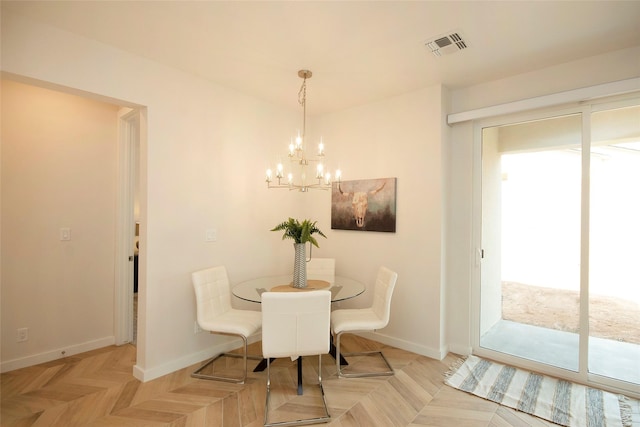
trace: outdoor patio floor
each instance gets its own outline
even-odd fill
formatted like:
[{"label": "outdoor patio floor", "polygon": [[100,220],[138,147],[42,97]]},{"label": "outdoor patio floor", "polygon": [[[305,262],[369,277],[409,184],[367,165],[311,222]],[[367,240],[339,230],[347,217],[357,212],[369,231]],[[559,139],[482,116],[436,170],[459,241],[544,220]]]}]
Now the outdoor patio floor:
[{"label": "outdoor patio floor", "polygon": [[[578,352],[579,338],[578,334],[523,324],[511,321],[501,320],[494,325],[490,330],[481,337],[481,347],[573,371],[578,371]],[[631,383],[636,388],[640,387],[640,345],[612,340],[591,337],[589,347],[589,372],[595,374]]]}]

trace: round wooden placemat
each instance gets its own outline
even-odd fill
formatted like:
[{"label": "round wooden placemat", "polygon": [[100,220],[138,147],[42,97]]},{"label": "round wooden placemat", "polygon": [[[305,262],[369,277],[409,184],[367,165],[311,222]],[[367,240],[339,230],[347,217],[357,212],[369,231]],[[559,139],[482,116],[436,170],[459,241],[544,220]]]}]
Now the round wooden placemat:
[{"label": "round wooden placemat", "polygon": [[279,285],[272,288],[271,289],[272,292],[295,292],[311,290],[326,289],[330,287],[330,282],[322,280],[317,280],[307,280],[307,287],[303,288],[299,288],[293,287],[292,283],[285,285]]}]

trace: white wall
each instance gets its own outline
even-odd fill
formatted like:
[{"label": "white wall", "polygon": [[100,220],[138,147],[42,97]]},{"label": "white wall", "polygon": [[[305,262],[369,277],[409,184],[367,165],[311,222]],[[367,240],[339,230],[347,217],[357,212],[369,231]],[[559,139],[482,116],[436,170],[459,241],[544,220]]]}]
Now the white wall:
[{"label": "white wall", "polygon": [[[442,278],[443,202],[442,124],[444,120],[441,103],[442,89],[439,85],[382,101],[314,118],[314,129],[322,134],[327,146],[327,154],[341,161],[344,180],[397,177],[397,225],[395,233],[329,230],[327,241],[321,244],[336,260],[336,273],[365,281],[370,290],[379,266],[384,265],[399,273],[392,303],[391,319],[388,327],[378,332],[374,339],[437,358],[447,353],[441,346],[442,313],[440,307]],[[321,201],[321,209],[317,203],[309,206],[307,213],[322,223],[330,225],[329,193]],[[363,296],[342,305],[346,306],[363,306],[371,304],[372,292],[366,292]]]},{"label": "white wall", "polygon": [[[479,183],[474,181],[474,133],[472,121],[453,125],[451,137],[452,162],[450,166],[450,191],[448,248],[447,256],[447,333],[450,349],[463,354],[470,350],[473,324],[471,299],[472,287],[478,285],[477,277],[479,273],[474,262],[474,238],[478,239],[478,228],[472,228],[473,217],[480,205],[474,205],[474,200],[479,194],[473,192],[475,185],[479,191]],[[564,64],[470,87],[451,91],[451,113],[461,112],[605,83],[640,77],[640,47],[635,47]]]},{"label": "white wall", "polygon": [[[192,271],[215,264],[226,264],[232,282],[262,274],[279,272],[289,264],[289,246],[282,245],[279,236],[268,231],[286,215],[295,214],[297,195],[267,191],[264,182],[265,162],[286,135],[299,125],[299,112],[283,109],[81,37],[4,13],[2,19],[2,70],[11,78],[16,77],[39,84],[54,85],[97,98],[104,97],[120,105],[144,106],[148,131],[141,143],[141,209],[140,294],[138,352],[136,375],[146,380],[202,360],[212,353],[212,346],[227,342],[207,334],[194,335],[195,305],[190,276]],[[218,242],[206,244],[204,237],[207,228],[218,228]],[[3,294],[3,304],[13,302]]]},{"label": "white wall", "polygon": [[[2,370],[40,362],[50,358],[112,344],[114,340],[113,312],[115,227],[117,122],[117,106],[5,80],[2,84],[2,273]],[[17,328],[28,328],[28,341],[16,342]],[[71,228],[71,241],[61,241],[59,231],[63,227]]]},{"label": "white wall", "polygon": [[451,91],[451,114],[509,102],[558,93],[560,92],[638,77],[640,45],[632,48],[613,51],[606,54],[591,57],[525,73],[456,90]]}]

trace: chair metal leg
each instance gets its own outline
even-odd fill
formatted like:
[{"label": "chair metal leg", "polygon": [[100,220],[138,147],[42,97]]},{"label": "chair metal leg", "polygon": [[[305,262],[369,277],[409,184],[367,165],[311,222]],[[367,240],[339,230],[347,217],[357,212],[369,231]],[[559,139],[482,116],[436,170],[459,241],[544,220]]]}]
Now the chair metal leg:
[{"label": "chair metal leg", "polygon": [[322,370],[321,355],[319,355],[318,376],[318,385],[320,389],[324,410],[324,416],[306,419],[301,419],[268,423],[269,415],[270,387],[270,362],[267,357],[267,388],[265,408],[264,423],[264,427],[283,426],[293,426],[323,423],[328,423],[331,419],[326,402],[325,395],[322,383],[321,368]]},{"label": "chair metal leg", "polygon": [[265,410],[264,419],[264,423],[263,421],[264,426],[268,426],[268,416],[270,397],[270,359],[266,357],[267,369],[267,373],[266,394]]},{"label": "chair metal leg", "polygon": [[[389,376],[394,375],[394,371],[390,364],[382,352],[378,350],[374,351],[341,353],[340,348],[340,343],[341,335],[345,332],[336,333],[336,359],[337,373],[338,377],[349,378],[381,376]],[[340,356],[366,356],[373,355],[378,353],[382,358],[387,367],[387,371],[365,372],[353,373],[343,372],[341,367]]]},{"label": "chair metal leg", "polygon": [[[192,377],[201,379],[214,380],[243,384],[247,376],[247,359],[261,360],[261,357],[255,356],[248,356],[247,351],[247,338],[242,335],[236,335],[242,338],[243,342],[243,354],[231,353],[223,353],[207,361],[199,368],[191,374]],[[215,362],[219,357],[226,357],[243,358],[244,369],[242,377],[234,377],[214,375],[204,374],[201,373],[207,366]]]}]

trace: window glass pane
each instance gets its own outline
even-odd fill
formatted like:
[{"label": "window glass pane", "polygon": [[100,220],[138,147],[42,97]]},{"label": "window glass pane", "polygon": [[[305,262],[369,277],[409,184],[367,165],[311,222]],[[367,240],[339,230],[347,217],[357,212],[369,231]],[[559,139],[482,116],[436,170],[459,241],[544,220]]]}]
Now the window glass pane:
[{"label": "window glass pane", "polygon": [[590,170],[590,245],[589,282],[589,372],[633,383],[640,384],[640,106],[635,106],[592,113],[592,140]]},{"label": "window glass pane", "polygon": [[578,371],[580,288],[581,157],[581,116],[576,114],[488,129],[483,132],[482,173],[483,204],[482,245],[485,255],[482,262],[481,311],[481,346],[487,348],[574,371]]}]

